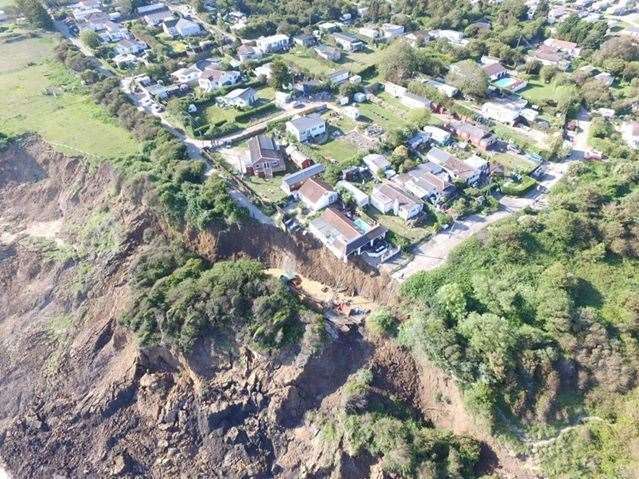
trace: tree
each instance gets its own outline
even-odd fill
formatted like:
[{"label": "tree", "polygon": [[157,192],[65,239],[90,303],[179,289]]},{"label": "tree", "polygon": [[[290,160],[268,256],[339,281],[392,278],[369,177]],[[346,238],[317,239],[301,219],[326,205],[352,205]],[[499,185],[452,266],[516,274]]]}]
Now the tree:
[{"label": "tree", "polygon": [[16,0],[15,3],[19,13],[25,17],[29,23],[36,27],[46,29],[53,29],[53,21],[40,1],[36,0]]},{"label": "tree", "polygon": [[541,69],[539,73],[540,79],[545,83],[549,83],[559,71],[557,67],[552,65],[544,65]]},{"label": "tree", "polygon": [[269,85],[275,89],[280,90],[290,84],[292,80],[292,76],[288,67],[283,61],[279,60],[275,60],[272,64],[271,69],[271,77],[269,80]]},{"label": "tree", "polygon": [[539,60],[530,60],[528,61],[527,61],[523,68],[526,73],[532,75],[539,74],[540,71],[543,65]]},{"label": "tree", "polygon": [[485,363],[492,380],[500,381],[505,379],[508,371],[513,366],[514,349],[518,342],[517,331],[507,320],[492,313],[479,314],[473,311],[460,324],[458,329],[461,334],[466,337],[473,353]]},{"label": "tree", "polygon": [[481,98],[485,96],[488,89],[489,80],[486,74],[478,64],[471,60],[465,60],[454,65],[447,76],[447,81],[458,88],[463,94]]},{"label": "tree", "polygon": [[100,44],[100,37],[95,31],[91,30],[83,30],[80,35],[80,39],[84,45],[92,49],[96,49]]},{"label": "tree", "polygon": [[437,292],[435,298],[435,302],[446,312],[448,316],[457,321],[460,321],[466,313],[466,309],[467,305],[464,293],[460,286],[456,283],[449,283],[442,286]]},{"label": "tree", "polygon": [[396,83],[401,83],[414,75],[418,65],[415,51],[407,42],[399,40],[393,43],[385,49],[378,64],[378,68],[384,80]]},{"label": "tree", "polygon": [[596,79],[591,79],[583,84],[581,91],[583,100],[584,100],[590,109],[595,109],[610,106],[613,99],[609,87],[602,82]]},{"label": "tree", "polygon": [[601,63],[610,58],[618,58],[627,61],[635,61],[639,60],[639,45],[633,39],[628,36],[617,36],[611,38],[603,43],[597,52],[594,57],[596,62]]}]

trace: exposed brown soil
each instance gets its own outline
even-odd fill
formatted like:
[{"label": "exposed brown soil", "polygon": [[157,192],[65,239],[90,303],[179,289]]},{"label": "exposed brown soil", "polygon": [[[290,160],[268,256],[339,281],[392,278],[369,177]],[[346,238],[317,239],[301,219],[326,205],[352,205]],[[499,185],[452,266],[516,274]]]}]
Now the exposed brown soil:
[{"label": "exposed brown soil", "polygon": [[[434,367],[415,364],[409,354],[390,341],[370,341],[357,327],[318,348],[310,329],[300,345],[269,357],[233,341],[223,348],[214,338],[201,341],[187,358],[162,347],[141,350],[132,334],[117,323],[130,298],[128,279],[130,267],[149,245],[147,238],[178,234],[159,221],[146,205],[145,183],[127,184],[107,165],[92,171],[78,159],[62,156],[33,136],[0,153],[0,457],[15,477],[186,477],[302,477],[371,477],[379,473],[375,458],[363,455],[356,458],[315,447],[317,432],[306,418],[311,410],[330,414],[337,405],[338,392],[349,376],[363,366],[372,368],[376,387],[392,393],[436,425],[482,437],[464,411],[455,383]],[[388,277],[373,275],[341,262],[308,237],[292,238],[276,229],[248,223],[238,230],[185,234],[189,247],[212,260],[246,254],[261,259],[269,266],[297,272],[303,276],[354,295],[362,295],[382,303],[393,301],[395,289]],[[106,229],[86,232],[97,213],[108,220],[108,229],[118,233],[105,247]],[[502,469],[519,477],[515,464]],[[495,449],[503,464],[503,451]]]}]

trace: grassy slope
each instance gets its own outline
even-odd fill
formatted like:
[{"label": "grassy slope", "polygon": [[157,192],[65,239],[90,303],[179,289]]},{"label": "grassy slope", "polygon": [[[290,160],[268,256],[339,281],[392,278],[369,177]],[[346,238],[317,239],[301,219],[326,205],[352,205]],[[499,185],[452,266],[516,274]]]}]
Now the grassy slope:
[{"label": "grassy slope", "polygon": [[[631,191],[637,191],[637,181],[623,182],[618,172],[631,168],[630,162],[612,167],[603,164],[587,166],[580,179],[573,179],[558,186],[551,199],[552,208],[535,216],[522,215],[519,221],[508,220],[492,227],[481,240],[474,238],[457,248],[445,266],[431,272],[417,274],[403,286],[404,294],[433,307],[435,292],[443,285],[458,284],[467,296],[465,310],[483,312],[504,307],[507,330],[528,339],[515,345],[511,374],[506,374],[506,382],[491,385],[497,395],[504,395],[498,402],[502,406],[521,392],[538,390],[540,405],[554,396],[543,379],[536,381],[533,374],[521,376],[527,362],[534,364],[534,355],[552,344],[555,351],[576,362],[583,371],[590,370],[596,381],[578,391],[571,387],[554,397],[556,407],[564,412],[556,417],[560,423],[550,422],[557,427],[572,415],[595,415],[605,417],[606,423],[580,427],[543,453],[543,467],[550,477],[625,477],[618,474],[639,458],[636,447],[639,430],[636,425],[628,431],[623,424],[629,414],[612,406],[618,402],[637,404],[637,393],[625,394],[635,383],[617,386],[634,375],[637,345],[636,334],[632,333],[636,320],[636,307],[631,299],[639,289],[639,257],[614,253],[621,243],[616,243],[619,230],[605,226],[616,217],[604,206],[578,213],[579,221],[588,222],[598,229],[611,231],[614,239],[598,237],[585,241],[580,233],[563,247],[565,227],[558,225],[565,213],[591,201],[591,190],[604,195],[604,203],[614,204],[625,199],[628,208],[632,204]],[[572,327],[583,324],[587,328],[563,331],[559,323],[545,323],[540,320],[540,310],[535,311],[543,288],[544,275],[557,263],[561,264],[571,279],[570,293],[574,306],[570,315]],[[478,277],[495,289],[500,306],[492,306],[484,302],[472,279]],[[455,360],[456,348],[448,347],[443,358],[435,351],[435,360],[452,359],[454,365],[466,360],[464,352]],[[429,339],[436,330],[432,328],[418,341],[436,351],[437,344]],[[474,358],[489,368],[492,355],[487,352]],[[469,345],[458,337],[454,341],[462,351],[468,351]],[[448,331],[465,334],[452,320],[448,325]],[[588,308],[592,323],[583,320],[583,308]],[[535,427],[540,424],[529,417],[523,424]],[[520,240],[515,239],[514,231],[525,232]],[[517,291],[518,298],[512,303],[511,291]],[[596,346],[598,350],[591,357],[587,351]],[[548,305],[559,306],[559,296]],[[606,249],[598,253],[598,245],[605,245]],[[569,458],[565,450],[573,450]]]},{"label": "grassy slope", "polygon": [[131,154],[137,151],[136,143],[129,133],[88,97],[79,81],[54,59],[53,50],[56,38],[47,35],[39,38],[27,39],[12,43],[0,43],[0,131],[10,134],[18,134],[30,131],[37,132],[63,152],[76,154],[81,152],[93,157],[110,158]]}]

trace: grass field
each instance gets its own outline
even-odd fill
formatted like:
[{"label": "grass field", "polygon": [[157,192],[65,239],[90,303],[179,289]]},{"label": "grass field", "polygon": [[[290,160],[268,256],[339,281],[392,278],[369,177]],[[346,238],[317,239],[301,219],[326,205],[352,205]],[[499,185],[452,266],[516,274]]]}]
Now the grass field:
[{"label": "grass field", "polygon": [[556,101],[573,89],[573,87],[566,85],[555,85],[554,83],[546,84],[538,80],[531,80],[528,81],[526,89],[520,92],[522,97],[534,104],[542,105],[548,101]]},{"label": "grass field", "polygon": [[13,6],[15,4],[14,1],[15,0],[0,0],[0,10],[9,6]]},{"label": "grass field", "polygon": [[111,158],[135,153],[138,149],[137,143],[127,131],[120,126],[86,94],[79,80],[53,58],[54,36],[45,36],[38,38],[26,39],[10,43],[0,43],[0,131],[11,135],[36,131],[60,151],[76,154],[82,153],[95,158]]},{"label": "grass field", "polygon": [[287,196],[280,187],[282,179],[281,174],[272,178],[261,178],[253,176],[247,177],[245,181],[250,184],[250,186],[261,199],[266,202],[275,203],[281,200]]},{"label": "grass field", "polygon": [[319,57],[310,49],[296,48],[281,56],[285,62],[292,64],[302,70],[306,70],[313,75],[325,75],[343,67],[338,63],[332,62]]},{"label": "grass field", "polygon": [[507,153],[501,153],[503,154],[498,154],[493,157],[493,161],[501,165],[508,170],[514,172],[524,174],[528,174],[534,170],[538,165],[532,161],[520,156]]},{"label": "grass field", "polygon": [[358,105],[362,115],[366,117],[375,123],[386,129],[391,129],[400,128],[406,126],[410,123],[407,117],[410,114],[411,110],[403,105],[396,99],[385,93],[380,93],[379,98],[383,100],[381,104],[368,102]]},{"label": "grass field", "polygon": [[324,144],[316,147],[317,151],[327,160],[333,160],[340,162],[351,158],[358,153],[357,148],[346,140],[338,138],[331,140]]}]

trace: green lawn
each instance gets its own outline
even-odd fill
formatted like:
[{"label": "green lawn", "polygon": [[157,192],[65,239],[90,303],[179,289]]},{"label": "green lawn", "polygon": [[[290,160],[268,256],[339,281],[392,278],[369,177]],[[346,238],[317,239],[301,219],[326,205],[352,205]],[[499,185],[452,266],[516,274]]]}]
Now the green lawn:
[{"label": "green lawn", "polygon": [[281,190],[280,185],[283,177],[279,175],[269,179],[252,176],[247,177],[245,181],[250,184],[250,186],[261,199],[266,202],[275,203],[288,196]]},{"label": "green lawn", "polygon": [[573,87],[566,85],[555,85],[554,83],[546,84],[538,80],[531,80],[528,81],[528,86],[520,92],[522,97],[534,104],[541,105],[550,100],[556,101],[571,90]]},{"label": "green lawn", "polygon": [[342,65],[318,57],[312,49],[295,48],[280,57],[286,62],[292,64],[300,69],[305,70],[314,75],[323,76],[343,67]]},{"label": "green lawn", "polygon": [[493,161],[501,165],[508,170],[514,172],[525,174],[532,172],[536,168],[537,164],[530,160],[529,160],[522,156],[505,153],[498,154],[493,157]]},{"label": "green lawn", "polygon": [[46,36],[38,38],[23,40],[11,43],[0,43],[0,131],[9,134],[19,134],[27,132],[37,132],[61,151],[75,154],[82,153],[90,157],[111,158],[132,154],[138,151],[138,145],[131,135],[90,98],[78,79],[53,57],[54,36]]},{"label": "green lawn", "polygon": [[328,110],[328,112],[323,115],[323,117],[329,125],[339,130],[344,134],[350,132],[356,128],[356,122],[353,120],[334,111]]},{"label": "green lawn", "polygon": [[6,7],[15,5],[14,0],[0,0],[0,9],[6,8]]},{"label": "green lawn", "polygon": [[[383,49],[379,49],[373,50],[371,49],[366,51],[348,53],[343,59],[344,66],[353,72],[357,72],[371,65],[378,65],[380,61],[380,57]],[[379,81],[379,77],[376,76],[372,78],[367,78],[368,82]]]},{"label": "green lawn", "polygon": [[333,160],[340,162],[351,158],[359,152],[356,147],[344,139],[339,138],[337,139],[331,140],[324,144],[316,147],[317,151],[327,160]]},{"label": "green lawn", "polygon": [[275,98],[275,89],[269,86],[265,86],[257,90],[257,94],[258,98],[261,98],[269,101],[273,101]]},{"label": "green lawn", "polygon": [[214,103],[206,108],[205,115],[209,123],[216,123],[221,120],[230,121],[234,121],[237,111],[232,108],[223,108],[219,106]]},{"label": "green lawn", "polygon": [[362,115],[366,117],[375,123],[386,129],[393,129],[406,126],[410,123],[407,118],[411,111],[409,108],[403,105],[396,99],[384,92],[377,96],[382,100],[381,104],[369,102],[363,103],[358,106]]},{"label": "green lawn", "polygon": [[433,233],[433,228],[429,226],[409,227],[404,220],[396,216],[387,214],[383,214],[375,208],[371,206],[366,209],[368,216],[389,230],[400,236],[404,237],[411,241],[411,243],[418,243]]}]

